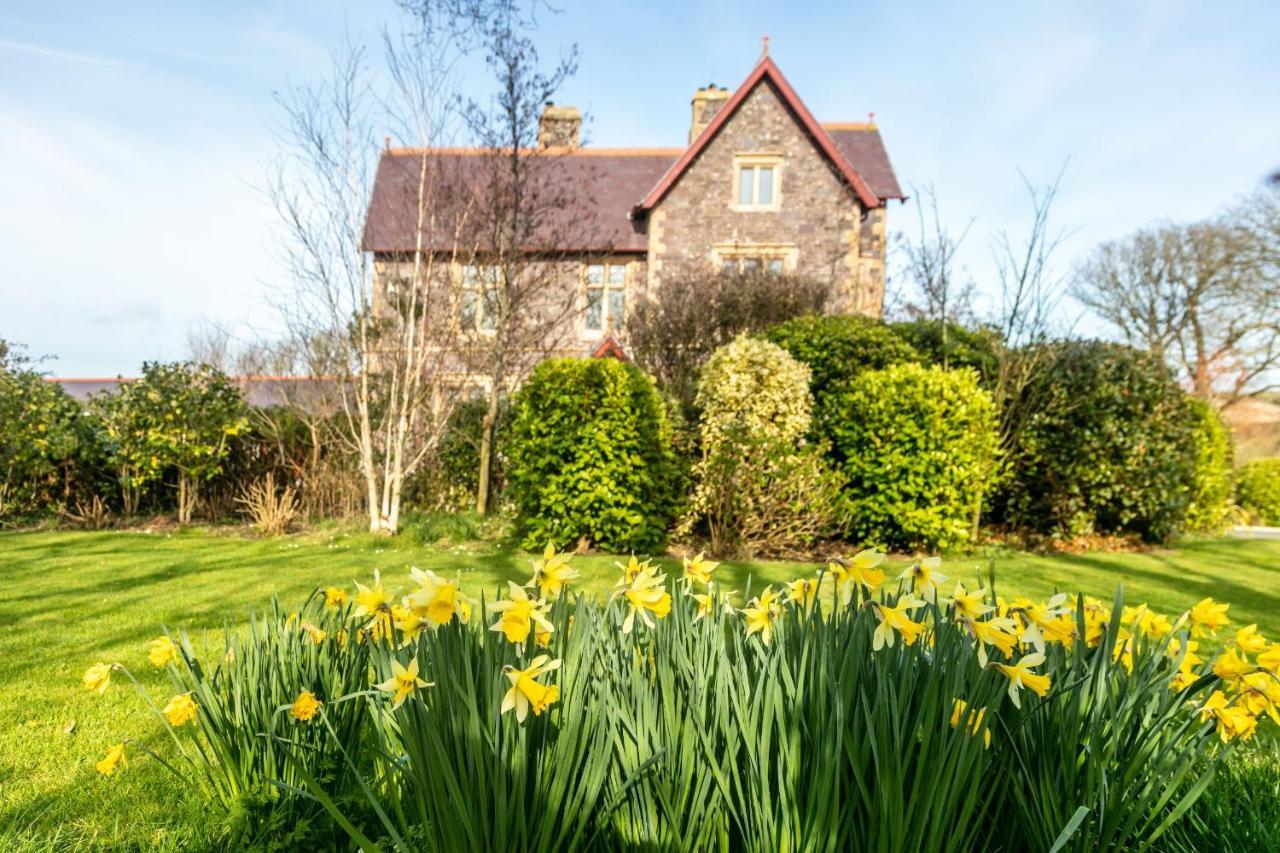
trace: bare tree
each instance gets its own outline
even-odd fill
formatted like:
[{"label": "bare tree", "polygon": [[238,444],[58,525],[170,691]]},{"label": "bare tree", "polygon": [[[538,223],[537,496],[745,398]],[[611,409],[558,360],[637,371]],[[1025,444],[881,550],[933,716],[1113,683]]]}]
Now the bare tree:
[{"label": "bare tree", "polygon": [[[414,18],[414,29],[383,37],[389,81],[378,90],[363,47],[349,42],[334,60],[331,79],[321,85],[294,86],[279,97],[286,119],[282,135],[286,154],[270,182],[269,195],[285,226],[285,257],[294,285],[281,303],[296,373],[306,374],[332,389],[342,440],[357,459],[364,482],[370,531],[392,533],[398,529],[402,486],[439,440],[456,392],[453,325],[436,321],[436,307],[450,304],[449,277],[440,272],[452,262],[435,247],[458,243],[438,233],[436,213],[453,194],[442,175],[429,167],[429,149],[445,144],[458,126],[453,71],[465,48],[456,31],[441,23],[433,8]],[[397,128],[405,141],[415,144],[406,166],[415,174],[395,206],[413,243],[388,261],[377,262],[363,248],[364,225],[379,148],[378,129]],[[445,227],[458,227],[456,216]]]},{"label": "bare tree", "polygon": [[917,231],[915,239],[904,237],[900,245],[904,261],[904,274],[914,293],[906,297],[904,308],[907,315],[913,318],[943,323],[944,333],[946,324],[954,322],[963,323],[971,321],[975,318],[974,305],[975,285],[971,279],[961,280],[956,265],[956,257],[974,222],[972,216],[958,234],[953,234],[941,219],[936,192],[931,185],[921,190],[912,189],[916,201]]},{"label": "bare tree", "polygon": [[1073,288],[1074,296],[1120,332],[1127,342],[1169,362],[1198,397],[1225,408],[1244,398],[1277,387],[1276,371],[1280,364],[1280,279],[1275,248],[1280,230],[1280,209],[1275,191],[1266,190],[1222,217],[1187,225],[1166,224],[1139,231],[1124,240],[1103,244],[1080,269]]}]

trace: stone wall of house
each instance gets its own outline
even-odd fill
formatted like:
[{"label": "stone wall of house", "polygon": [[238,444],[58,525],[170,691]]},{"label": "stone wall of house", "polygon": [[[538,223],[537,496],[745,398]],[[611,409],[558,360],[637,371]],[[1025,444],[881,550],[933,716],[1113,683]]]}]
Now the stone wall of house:
[{"label": "stone wall of house", "polygon": [[[717,247],[734,244],[764,244],[793,247],[794,265],[787,268],[795,274],[832,281],[839,295],[831,310],[879,316],[883,306],[884,209],[865,210],[797,123],[769,82],[760,83],[648,217],[649,285],[660,290],[664,282],[678,278],[683,271],[705,269],[715,261]],[[774,211],[735,211],[734,156],[742,154],[781,154],[782,160],[778,175],[779,209]]]}]

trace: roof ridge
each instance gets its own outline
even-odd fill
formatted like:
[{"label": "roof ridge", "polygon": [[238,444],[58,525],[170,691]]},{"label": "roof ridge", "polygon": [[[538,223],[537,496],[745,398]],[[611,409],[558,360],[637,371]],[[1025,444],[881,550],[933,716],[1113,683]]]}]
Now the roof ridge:
[{"label": "roof ridge", "polygon": [[[530,152],[550,152],[558,156],[678,156],[685,151],[686,147],[577,147],[579,148],[521,149]],[[425,154],[480,155],[495,150],[482,147],[464,147],[443,146],[439,147],[407,147],[387,148],[383,150],[384,154],[395,156],[405,156]]]},{"label": "roof ridge", "polygon": [[827,130],[862,131],[869,131],[873,132],[879,130],[878,125],[873,122],[820,122],[821,126]]}]

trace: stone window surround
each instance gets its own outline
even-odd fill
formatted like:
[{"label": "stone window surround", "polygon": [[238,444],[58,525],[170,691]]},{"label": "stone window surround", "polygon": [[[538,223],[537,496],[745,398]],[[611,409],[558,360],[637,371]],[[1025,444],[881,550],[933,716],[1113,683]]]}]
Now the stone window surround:
[{"label": "stone window surround", "polygon": [[[465,334],[480,334],[486,336],[496,335],[496,326],[485,326],[485,301],[482,289],[478,286],[479,278],[472,275],[472,269],[478,274],[481,270],[489,271],[488,275],[495,278],[498,273],[497,265],[477,263],[453,263],[454,280],[457,282],[459,294],[457,321],[459,330]],[[473,300],[473,308],[477,313],[475,324],[469,327],[463,323],[464,305],[469,298]],[[490,289],[496,291],[496,287]]]},{"label": "stone window surround", "polygon": [[[625,318],[629,300],[629,293],[632,274],[632,263],[628,258],[607,257],[585,261],[580,265],[579,282],[579,337],[586,339],[594,339],[618,330]],[[597,286],[601,291],[602,321],[599,328],[590,328],[587,323],[588,291]],[[610,294],[621,291],[623,317],[614,319],[608,310]],[[588,281],[589,270],[593,267],[602,267],[601,280],[598,285]],[[610,281],[613,270],[622,270],[622,282]]]},{"label": "stone window surround", "polygon": [[[733,177],[731,191],[731,209],[740,212],[773,212],[780,211],[783,155],[779,152],[752,152],[735,154],[733,158]],[[740,179],[743,168],[770,167],[773,173],[770,202],[766,204],[741,204],[739,198]],[[753,198],[758,192],[758,185],[753,189]],[[754,180],[758,181],[758,170]]]},{"label": "stone window surround", "polygon": [[714,243],[711,250],[711,258],[713,269],[720,270],[725,263],[737,261],[747,258],[759,258],[767,265],[768,260],[781,259],[783,272],[791,272],[796,268],[799,252],[797,245],[790,243],[743,242],[735,242]]}]

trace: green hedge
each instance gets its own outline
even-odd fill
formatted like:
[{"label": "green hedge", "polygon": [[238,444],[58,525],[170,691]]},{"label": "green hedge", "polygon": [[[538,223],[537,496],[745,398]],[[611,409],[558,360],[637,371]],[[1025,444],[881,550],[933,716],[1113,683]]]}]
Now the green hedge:
[{"label": "green hedge", "polygon": [[811,390],[819,403],[824,394],[866,370],[882,369],[895,364],[923,361],[921,354],[889,326],[878,320],[857,316],[811,316],[792,320],[774,327],[765,333],[766,339],[780,346],[801,362],[809,366],[812,374]]},{"label": "green hedge", "polygon": [[998,441],[994,405],[972,370],[951,371],[914,364],[904,364],[862,374],[841,390],[830,392],[821,404],[843,472],[848,479],[849,531],[853,541],[899,548],[948,548],[968,540],[980,504],[995,480]]},{"label": "green hedge", "polygon": [[1237,473],[1237,502],[1256,520],[1268,525],[1280,525],[1280,458],[1270,458],[1251,461],[1241,467]]},{"label": "green hedge", "polygon": [[541,548],[549,542],[568,548],[583,538],[596,547],[621,552],[659,548],[676,509],[677,479],[665,409],[652,380],[632,365],[615,360],[561,358],[540,363],[513,399],[508,456],[508,493],[516,508],[516,526],[527,546]]},{"label": "green hedge", "polygon": [[998,371],[997,348],[1000,337],[998,330],[981,327],[974,329],[955,323],[944,323],[940,321],[917,320],[891,324],[890,328],[919,353],[924,362],[951,369],[968,367],[974,369],[985,387],[989,387]]},{"label": "green hedge", "polygon": [[997,517],[1009,525],[1040,534],[1068,537],[1090,534],[1135,534],[1148,541],[1165,541],[1183,526],[1195,484],[1196,458],[1195,418],[1184,394],[1165,365],[1154,357],[1122,345],[1091,341],[1069,341],[1049,345],[1043,355],[1050,368],[1039,372],[1014,403],[1032,412],[1010,448],[1010,473],[997,506]]},{"label": "green hedge", "polygon": [[1233,448],[1230,434],[1214,407],[1196,398],[1188,397],[1188,404],[1193,421],[1191,434],[1194,445],[1194,460],[1192,489],[1184,526],[1189,530],[1208,533],[1218,532],[1225,526],[1232,495]]}]

